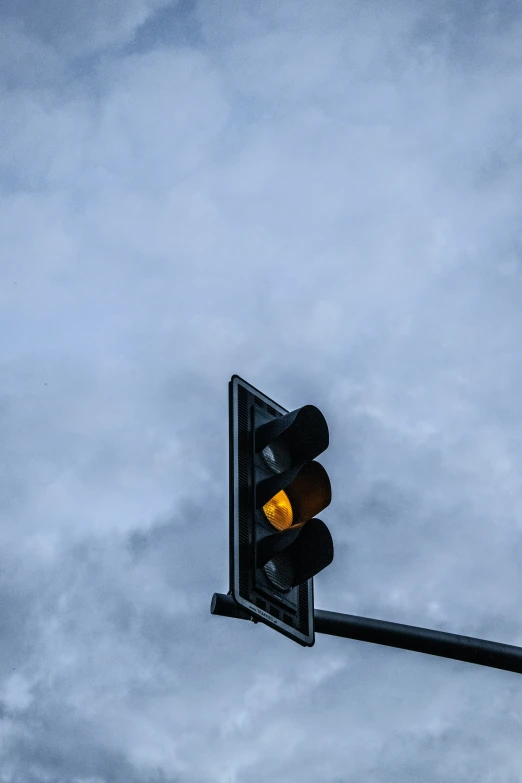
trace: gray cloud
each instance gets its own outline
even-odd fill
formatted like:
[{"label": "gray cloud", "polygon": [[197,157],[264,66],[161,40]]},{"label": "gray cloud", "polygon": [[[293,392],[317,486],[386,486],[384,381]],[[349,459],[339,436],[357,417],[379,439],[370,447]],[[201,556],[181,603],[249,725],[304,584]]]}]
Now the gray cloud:
[{"label": "gray cloud", "polygon": [[96,1],[90,4],[88,14],[82,3],[77,0],[66,3],[56,0],[46,3],[45,7],[31,0],[20,2],[6,0],[1,13],[9,20],[15,20],[28,35],[48,43],[69,58],[75,58],[87,55],[109,47],[118,47],[131,40],[141,25],[158,10],[168,5],[176,7],[172,0],[132,0],[125,2],[114,0],[107,2]]},{"label": "gray cloud", "polygon": [[520,361],[520,13],[514,4],[283,2],[250,3],[229,0],[221,3],[98,3],[87,14],[80,3],[3,3],[1,29],[0,141],[1,331],[0,455],[0,754],[6,783],[139,781],[274,781],[515,780],[519,770],[519,700],[516,675],[325,636],[305,651],[263,626],[209,616],[210,595],[227,589],[227,379],[236,372],[290,408],[312,402],[326,412],[332,443],[322,460],[333,479],[334,501],[324,516],[334,535],[336,560],[315,582],[316,606],[521,644]]}]

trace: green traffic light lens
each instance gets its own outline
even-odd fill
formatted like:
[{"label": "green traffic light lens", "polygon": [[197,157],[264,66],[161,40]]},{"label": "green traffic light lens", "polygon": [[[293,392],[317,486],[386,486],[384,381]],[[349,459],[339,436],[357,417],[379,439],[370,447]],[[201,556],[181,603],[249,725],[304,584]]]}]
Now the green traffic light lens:
[{"label": "green traffic light lens", "polygon": [[263,506],[263,510],[269,522],[278,530],[284,530],[292,526],[293,518],[293,510],[288,496],[282,489]]},{"label": "green traffic light lens", "polygon": [[264,567],[265,574],[272,584],[283,593],[289,592],[292,588],[294,577],[294,570],[290,561],[283,555],[276,555],[273,559],[268,562]]}]

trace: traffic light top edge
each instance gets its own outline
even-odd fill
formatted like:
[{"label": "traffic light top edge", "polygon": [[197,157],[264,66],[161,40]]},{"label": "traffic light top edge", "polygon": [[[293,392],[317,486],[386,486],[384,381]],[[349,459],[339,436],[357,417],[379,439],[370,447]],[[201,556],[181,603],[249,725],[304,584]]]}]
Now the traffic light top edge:
[{"label": "traffic light top edge", "polygon": [[229,383],[232,385],[236,382],[244,387],[251,393],[257,396],[267,403],[278,409],[279,412],[284,413],[290,412],[280,404],[252,385],[237,374],[233,374]]}]

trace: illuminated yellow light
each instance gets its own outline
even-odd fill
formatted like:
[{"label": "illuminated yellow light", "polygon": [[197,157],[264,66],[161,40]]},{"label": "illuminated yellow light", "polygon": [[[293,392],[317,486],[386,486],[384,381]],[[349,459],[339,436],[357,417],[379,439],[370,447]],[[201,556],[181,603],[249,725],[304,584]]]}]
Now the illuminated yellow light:
[{"label": "illuminated yellow light", "polygon": [[263,510],[268,520],[276,529],[281,530],[287,529],[292,525],[293,519],[293,510],[289,498],[282,489],[263,506]]}]

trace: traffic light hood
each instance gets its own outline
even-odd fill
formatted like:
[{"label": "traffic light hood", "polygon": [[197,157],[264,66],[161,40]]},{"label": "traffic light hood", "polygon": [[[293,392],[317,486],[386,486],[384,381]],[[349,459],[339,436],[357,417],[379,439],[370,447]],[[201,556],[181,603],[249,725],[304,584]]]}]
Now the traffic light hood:
[{"label": "traffic light hood", "polygon": [[256,507],[260,509],[281,490],[285,491],[291,504],[293,515],[293,525],[309,520],[329,505],[332,497],[330,479],[324,467],[319,462],[311,461],[260,481],[256,488]]},{"label": "traffic light hood", "polygon": [[264,567],[269,563],[273,564],[272,574],[283,573],[286,584],[280,584],[281,588],[287,590],[311,578],[326,567],[333,561],[334,549],[332,537],[328,528],[320,519],[311,519],[306,523],[266,537],[259,541],[257,547],[257,562],[259,567]]},{"label": "traffic light hood", "polygon": [[255,450],[257,454],[270,445],[278,446],[288,451],[291,462],[300,464],[312,460],[328,448],[329,442],[329,434],[328,427],[325,417],[317,407],[312,405],[307,405],[263,424],[256,429],[255,436]]}]

